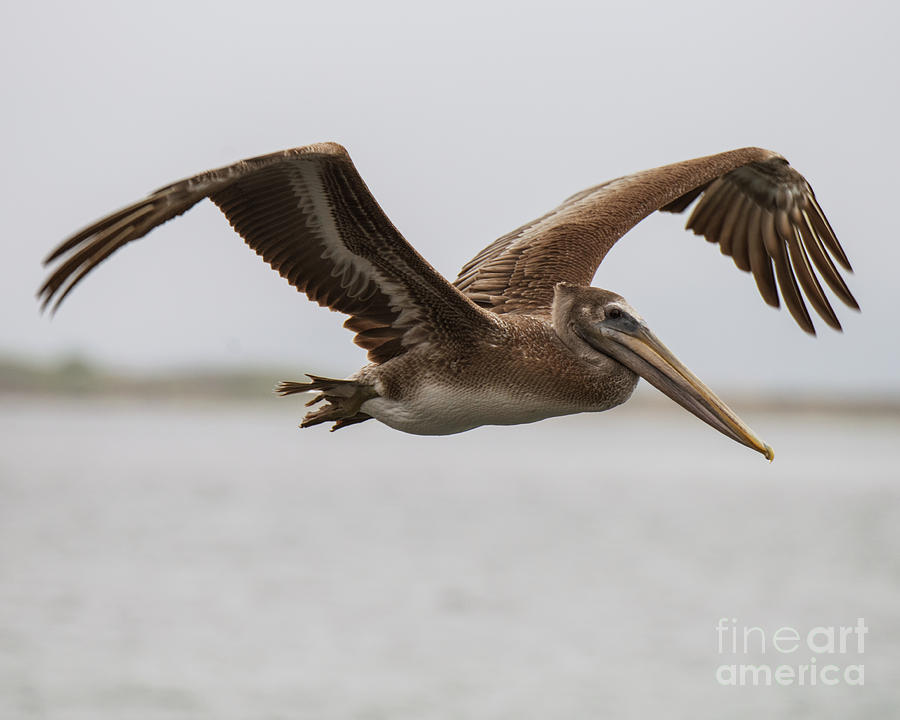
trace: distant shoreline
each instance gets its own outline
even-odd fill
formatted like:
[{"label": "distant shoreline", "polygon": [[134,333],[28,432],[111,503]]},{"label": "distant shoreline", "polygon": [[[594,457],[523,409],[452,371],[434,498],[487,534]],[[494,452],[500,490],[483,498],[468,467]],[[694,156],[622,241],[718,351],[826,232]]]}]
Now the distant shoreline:
[{"label": "distant shoreline", "polygon": [[270,393],[277,382],[299,373],[281,368],[250,368],[232,369],[196,367],[157,371],[117,371],[77,357],[72,357],[54,361],[42,362],[0,357],[0,395],[95,397],[184,397],[234,399],[255,398]]},{"label": "distant shoreline", "polygon": [[[283,379],[300,379],[297,369],[254,367],[232,369],[195,367],[156,371],[117,371],[78,357],[72,357],[44,362],[0,356],[0,397],[35,398],[126,399],[259,401],[271,396],[274,386]],[[829,394],[801,391],[790,393],[775,391],[749,392],[745,389],[716,388],[717,393],[731,405],[743,411],[832,414],[888,415],[900,417],[900,394],[875,395]],[[667,405],[672,402],[648,387],[639,387],[634,398],[625,406],[635,410]]]}]

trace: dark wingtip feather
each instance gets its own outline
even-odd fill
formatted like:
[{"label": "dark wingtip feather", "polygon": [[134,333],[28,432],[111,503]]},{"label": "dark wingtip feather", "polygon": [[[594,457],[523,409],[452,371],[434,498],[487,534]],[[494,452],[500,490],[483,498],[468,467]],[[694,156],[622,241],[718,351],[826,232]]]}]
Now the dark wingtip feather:
[{"label": "dark wingtip feather", "polygon": [[808,197],[813,210],[810,214],[812,221],[824,243],[837,262],[849,272],[853,272],[850,262],[838,240],[835,233],[823,211],[812,193]]},{"label": "dark wingtip feather", "polygon": [[[37,300],[39,301],[39,313],[42,315],[46,313],[50,298],[45,292],[43,286],[35,295]],[[51,310],[50,315],[51,319],[55,313]]]}]

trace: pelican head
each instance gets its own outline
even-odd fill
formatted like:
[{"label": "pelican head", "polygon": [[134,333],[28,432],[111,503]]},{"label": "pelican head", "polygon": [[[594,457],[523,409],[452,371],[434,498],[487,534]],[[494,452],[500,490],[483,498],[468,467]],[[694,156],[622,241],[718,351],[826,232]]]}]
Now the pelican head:
[{"label": "pelican head", "polygon": [[698,378],[658,339],[635,309],[619,295],[604,289],[559,283],[556,287],[552,310],[554,328],[566,344],[582,357],[588,358],[599,353],[618,362],[649,382],[680,405],[714,428],[730,438],[761,453],[770,461],[775,457],[771,447],[761,441],[745,423]]}]

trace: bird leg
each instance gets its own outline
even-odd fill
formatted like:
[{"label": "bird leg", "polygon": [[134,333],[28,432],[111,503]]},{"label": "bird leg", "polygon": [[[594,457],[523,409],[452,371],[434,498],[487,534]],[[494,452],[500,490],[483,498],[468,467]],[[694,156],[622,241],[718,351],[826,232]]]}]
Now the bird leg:
[{"label": "bird leg", "polygon": [[335,422],[332,431],[370,419],[369,415],[360,411],[361,405],[367,400],[377,397],[377,393],[372,386],[351,380],[340,380],[308,375],[311,381],[306,383],[291,381],[283,381],[276,386],[275,392],[282,396],[299,393],[315,391],[320,393],[306,404],[307,408],[324,400],[327,404],[314,411],[309,412],[301,422],[300,427],[304,428],[325,422]]}]

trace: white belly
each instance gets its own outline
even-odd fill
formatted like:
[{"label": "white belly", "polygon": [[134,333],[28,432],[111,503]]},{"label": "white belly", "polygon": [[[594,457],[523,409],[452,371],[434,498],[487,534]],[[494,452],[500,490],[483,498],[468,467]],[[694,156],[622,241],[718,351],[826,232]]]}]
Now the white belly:
[{"label": "white belly", "polygon": [[590,408],[568,406],[542,398],[506,392],[501,389],[462,390],[457,386],[430,384],[423,386],[412,400],[399,401],[378,397],[362,403],[361,410],[394,429],[418,435],[444,435],[458,433],[483,425],[509,425],[535,422],[545,418],[581,412]]}]

